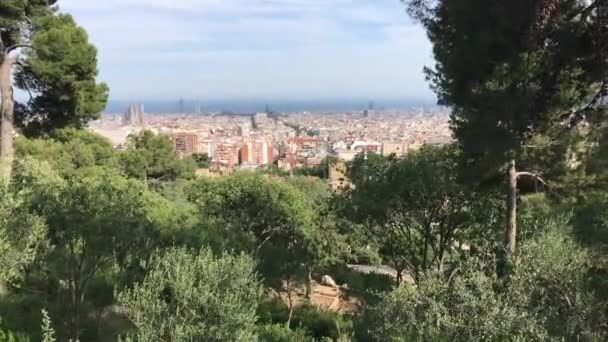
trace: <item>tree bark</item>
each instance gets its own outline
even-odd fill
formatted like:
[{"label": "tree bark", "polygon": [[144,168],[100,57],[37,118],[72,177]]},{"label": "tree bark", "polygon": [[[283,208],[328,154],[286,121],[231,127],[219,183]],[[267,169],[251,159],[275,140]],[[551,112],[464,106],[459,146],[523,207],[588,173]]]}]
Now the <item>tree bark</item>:
[{"label": "tree bark", "polygon": [[511,160],[509,164],[508,172],[507,174],[508,178],[507,201],[507,215],[506,220],[505,243],[505,249],[507,258],[511,258],[511,256],[515,254],[516,250],[517,218],[517,173],[515,160]]},{"label": "tree bark", "polygon": [[309,268],[307,276],[306,287],[306,293],[305,295],[306,299],[311,299],[312,294],[313,290],[312,287],[312,280],[313,282],[312,275],[312,268]]},{"label": "tree bark", "polygon": [[290,328],[294,310],[293,305],[293,304],[290,299],[290,302],[288,314],[288,319],[286,323],[286,326],[289,330]]},{"label": "tree bark", "polygon": [[430,240],[431,221],[429,219],[429,222],[425,225],[424,240],[424,244],[422,252],[423,253],[422,258],[422,271],[425,272],[427,271],[427,259],[428,251]]},{"label": "tree bark", "polygon": [[81,315],[80,310],[81,310],[79,297],[81,297],[81,293],[82,293],[80,289],[76,289],[74,296],[75,296],[75,301],[73,304],[73,313],[72,341],[74,342],[78,342],[79,340],[81,328]]},{"label": "tree bark", "polygon": [[0,177],[5,183],[10,180],[14,155],[13,144],[13,128],[14,102],[12,80],[12,69],[16,59],[6,54],[0,54],[0,90],[1,102],[0,106],[1,118],[1,123],[0,164]]},{"label": "tree bark", "polygon": [[70,337],[71,335],[70,341],[78,341],[80,332],[80,302],[82,294],[80,287],[79,275],[74,267],[72,267],[72,279],[69,281],[72,283],[71,290],[71,314]]},{"label": "tree bark", "polygon": [[400,286],[402,284],[403,280],[403,270],[399,268],[399,269],[395,270],[397,271],[396,277],[397,276],[396,280],[397,282],[397,286]]},{"label": "tree bark", "polygon": [[287,291],[288,299],[288,318],[286,323],[286,327],[289,329],[290,328],[294,310],[294,305],[292,296],[291,291],[291,285],[288,285]]}]

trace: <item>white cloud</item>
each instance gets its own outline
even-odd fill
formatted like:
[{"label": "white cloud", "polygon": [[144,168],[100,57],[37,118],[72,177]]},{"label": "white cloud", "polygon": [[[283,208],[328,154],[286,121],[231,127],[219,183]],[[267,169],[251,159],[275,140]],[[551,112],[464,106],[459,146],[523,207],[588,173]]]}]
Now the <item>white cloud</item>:
[{"label": "white cloud", "polygon": [[62,10],[72,13],[80,24],[88,30],[92,42],[99,47],[101,77],[110,84],[114,98],[201,94],[211,97],[245,95],[284,96],[326,94],[341,96],[371,93],[388,96],[401,96],[406,92],[429,96],[421,71],[422,65],[430,63],[430,47],[422,30],[411,25],[399,0],[74,0],[59,0]]}]

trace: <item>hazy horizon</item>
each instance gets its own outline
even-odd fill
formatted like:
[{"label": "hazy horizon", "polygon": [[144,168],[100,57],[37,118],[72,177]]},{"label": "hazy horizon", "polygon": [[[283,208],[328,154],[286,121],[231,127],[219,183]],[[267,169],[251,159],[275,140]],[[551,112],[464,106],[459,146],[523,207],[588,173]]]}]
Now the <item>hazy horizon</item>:
[{"label": "hazy horizon", "polygon": [[202,112],[217,112],[221,111],[246,112],[260,112],[269,109],[273,111],[286,112],[317,111],[355,111],[367,109],[372,102],[374,109],[383,110],[406,109],[418,107],[428,108],[437,106],[435,99],[374,99],[352,98],[275,99],[261,98],[248,98],[200,99],[202,100],[184,98],[181,105],[179,99],[169,99],[165,100],[157,99],[121,100],[110,100],[104,113],[110,114],[123,113],[129,105],[143,104],[147,113],[196,113],[199,107]]}]

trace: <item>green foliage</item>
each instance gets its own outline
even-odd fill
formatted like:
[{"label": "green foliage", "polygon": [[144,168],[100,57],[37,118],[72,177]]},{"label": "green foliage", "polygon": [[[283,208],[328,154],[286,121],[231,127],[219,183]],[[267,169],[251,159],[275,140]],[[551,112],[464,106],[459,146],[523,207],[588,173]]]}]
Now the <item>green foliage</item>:
[{"label": "green foliage", "polygon": [[290,338],[302,338],[295,341],[320,341],[326,339],[333,341],[344,341],[349,339],[353,331],[353,323],[350,317],[335,312],[323,310],[315,307],[309,304],[304,304],[295,308],[293,317],[290,325],[291,329],[284,324],[287,320],[289,312],[289,308],[283,301],[276,299],[263,301],[258,310],[262,332],[260,338],[263,341],[283,341]]},{"label": "green foliage", "polygon": [[292,322],[292,326],[296,327],[308,332],[316,340],[328,339],[332,341],[342,341],[351,335],[353,329],[351,320],[347,317],[332,311],[323,310],[310,305],[305,304],[296,308]]},{"label": "green foliage", "polygon": [[328,156],[323,158],[319,164],[314,166],[308,167],[298,168],[294,170],[293,174],[300,176],[308,176],[317,177],[321,179],[329,179],[329,174],[330,168],[338,162],[338,158],[334,156]]},{"label": "green foliage", "polygon": [[118,294],[120,304],[126,308],[126,313],[137,329],[133,337],[138,341],[165,340],[180,340],[185,339],[207,341],[253,341],[256,336],[256,310],[261,294],[261,289],[255,273],[253,260],[245,256],[236,256],[224,255],[215,258],[209,250],[203,249],[196,255],[183,248],[175,248],[163,253],[156,253],[150,261],[148,272],[144,281]]},{"label": "green foliage", "polygon": [[288,183],[301,191],[312,205],[315,214],[312,229],[307,230],[305,243],[307,255],[307,259],[306,263],[310,272],[313,273],[316,269],[342,263],[341,262],[345,259],[350,256],[351,252],[348,239],[341,226],[342,223],[336,213],[332,204],[334,197],[328,184],[323,180],[313,177],[304,177],[297,176],[286,179]]},{"label": "green foliage", "polygon": [[55,251],[60,253],[64,247],[75,257],[79,255],[85,259],[84,266],[91,266],[89,262],[95,263],[103,261],[110,261],[114,255],[120,260],[139,238],[153,233],[153,224],[148,211],[153,211],[153,204],[159,199],[155,194],[148,192],[144,185],[136,181],[126,179],[113,172],[102,169],[91,169],[86,173],[67,179],[60,178],[51,170],[44,170],[44,165],[32,160],[26,160],[23,165],[23,170],[19,177],[21,181],[20,187],[26,191],[30,207],[44,217],[49,227],[49,233],[55,245]]},{"label": "green foliage", "polygon": [[600,341],[605,339],[606,332],[602,310],[605,304],[595,301],[591,294],[584,289],[588,278],[588,268],[589,255],[555,227],[550,232],[528,241],[522,247],[515,263],[514,271],[507,287],[496,277],[490,265],[485,265],[474,259],[461,263],[448,278],[431,274],[425,275],[416,286],[405,285],[384,296],[383,301],[368,312],[368,333],[374,340],[385,341],[435,340],[439,341],[556,340],[573,340]]},{"label": "green foliage", "polygon": [[219,251],[231,249],[250,253],[259,260],[259,270],[267,282],[278,288],[282,287],[282,280],[303,273],[303,264],[307,259],[306,249],[308,237],[314,234],[315,228],[314,222],[315,214],[313,206],[306,199],[305,195],[283,180],[250,173],[243,173],[227,177],[208,180],[204,179],[196,181],[187,192],[189,199],[198,206],[202,221],[206,223],[206,238],[210,245]]},{"label": "green foliage", "polygon": [[522,196],[519,203],[520,213],[518,216],[518,238],[523,241],[534,238],[551,231],[555,231],[566,234],[572,233],[572,228],[565,224],[572,220],[572,205],[566,206],[559,202],[552,200],[549,195],[542,193],[535,193]]},{"label": "green foliage", "polygon": [[[71,16],[59,13],[54,5],[58,0],[5,0],[0,6],[0,61],[2,61],[3,97],[2,104],[2,130],[11,133],[16,123],[25,134],[40,134],[58,127],[75,126],[80,127],[99,114],[104,108],[108,98],[108,89],[106,85],[96,83],[97,70],[96,49],[89,44],[86,32],[77,26]],[[12,133],[2,137],[2,153],[0,157],[3,181],[9,181],[12,171],[12,165],[14,158]],[[15,103],[12,94],[15,86],[31,95],[27,106]]]},{"label": "green foliage", "polygon": [[23,334],[16,334],[12,332],[8,331],[0,330],[0,342],[30,342],[31,340],[27,335]]},{"label": "green foliage", "polygon": [[48,15],[53,12],[50,6],[54,4],[56,0],[51,1],[45,0],[32,0],[28,1],[24,0],[4,0],[0,5],[0,25],[3,29],[1,35],[2,40],[5,46],[10,46],[24,42],[24,38],[22,32],[22,26],[30,24],[27,19],[37,18]]},{"label": "green foliage", "polygon": [[370,312],[370,336],[376,341],[491,341],[514,341],[543,340],[546,336],[543,331],[531,318],[511,307],[494,294],[495,279],[475,270],[472,270],[454,279],[452,284],[433,276],[424,277],[416,288],[410,285],[403,285],[393,292],[385,296],[383,301]]},{"label": "green foliage", "polygon": [[189,157],[192,158],[195,162],[198,168],[209,168],[211,164],[211,159],[208,154],[204,153],[202,154],[193,154],[193,155]]},{"label": "green foliage", "polygon": [[46,310],[42,310],[42,315],[43,319],[41,328],[43,333],[42,342],[56,342],[54,329],[52,327],[52,323],[50,318]]},{"label": "green foliage", "polygon": [[564,222],[555,221],[551,230],[537,238],[531,240],[522,246],[519,257],[514,264],[515,271],[509,282],[511,305],[527,308],[528,312],[542,322],[550,335],[571,340],[601,341],[608,337],[608,327],[606,323],[605,302],[596,301],[592,292],[588,291],[588,287],[591,276],[592,267],[590,263],[593,257],[590,253],[579,246],[569,237],[562,232],[566,229],[558,226]]},{"label": "green foliage", "polygon": [[275,164],[268,165],[264,168],[261,169],[257,169],[256,172],[263,174],[271,175],[273,176],[286,177],[290,176],[290,172],[284,170],[278,166],[275,161]]},{"label": "green foliage", "polygon": [[157,135],[150,131],[143,131],[137,135],[130,135],[127,150],[120,154],[120,162],[125,173],[130,177],[143,180],[153,186],[160,186],[162,183],[175,181],[180,178],[193,178],[196,167],[194,160],[189,158],[180,160],[177,155],[170,137],[166,135]]},{"label": "green foliage", "polygon": [[[85,296],[95,316],[96,324],[98,324],[102,317],[104,310],[113,304],[114,304],[114,292],[117,281],[114,276],[114,272],[109,272],[105,271],[96,277],[91,279],[87,287]],[[92,331],[91,334],[95,335],[98,331]]]},{"label": "green foliage", "polygon": [[25,197],[30,210],[44,218],[48,226],[48,238],[54,246],[45,257],[45,266],[49,268],[50,281],[64,282],[71,285],[65,290],[59,290],[56,300],[70,304],[62,308],[64,317],[69,317],[69,335],[74,339],[81,335],[83,313],[89,284],[101,272],[108,271],[116,267],[125,270],[139,261],[136,257],[140,254],[147,256],[147,249],[159,233],[155,230],[162,226],[155,220],[156,204],[162,201],[157,194],[148,191],[144,184],[135,180],[126,179],[113,171],[100,168],[90,168],[74,177],[63,178],[51,169],[46,163],[26,158],[19,167],[18,184]]},{"label": "green foliage", "polygon": [[165,245],[170,245],[179,244],[199,248],[204,242],[198,229],[201,225],[200,219],[197,215],[196,207],[179,194],[177,198],[173,198],[154,194],[151,198],[150,205],[148,211],[148,216],[160,238],[159,242]]},{"label": "green foliage", "polygon": [[70,177],[80,172],[86,172],[87,169],[94,168],[101,168],[118,170],[119,167],[117,154],[112,145],[108,140],[94,133],[84,130],[69,128],[52,131],[48,139],[28,139],[21,137],[16,140],[16,154],[18,158],[22,158],[30,157],[49,163],[53,169],[60,173],[64,177]]},{"label": "green foliage", "polygon": [[[433,47],[436,64],[434,68],[425,70],[440,103],[452,107],[452,127],[468,162],[474,162],[484,176],[491,175],[510,158],[525,158],[522,162],[527,169],[546,171],[551,168],[562,166],[569,156],[566,152],[572,141],[564,132],[568,131],[566,124],[580,122],[583,117],[596,115],[599,85],[603,74],[597,41],[604,39],[596,35],[597,10],[586,13],[588,1],[554,1],[550,4],[523,0],[496,2],[480,0],[445,0],[439,1],[413,0],[408,2],[410,11],[426,28]],[[557,151],[549,163],[535,158],[526,158],[526,149],[538,149],[536,156],[548,156]],[[550,144],[535,144],[539,135]],[[469,171],[470,176],[477,177],[478,173]]]},{"label": "green foliage", "polygon": [[465,231],[470,223],[473,214],[472,203],[476,194],[467,192],[458,182],[458,155],[453,146],[436,147],[424,146],[420,151],[411,153],[401,159],[387,158],[372,154],[355,158],[349,169],[349,177],[355,186],[349,193],[351,200],[351,211],[359,221],[369,227],[367,232],[368,240],[376,243],[382,256],[398,271],[398,278],[404,270],[416,277],[432,268],[442,269],[445,262],[452,252],[452,247],[466,238]]},{"label": "green foliage", "polygon": [[288,319],[289,309],[286,303],[282,299],[275,297],[269,298],[264,298],[258,307],[257,314],[259,318],[257,323],[264,325],[272,325],[278,323],[284,324]]},{"label": "green foliage", "polygon": [[[577,205],[556,202],[551,195],[536,194],[521,196],[519,224],[523,244],[509,279],[497,279],[494,251],[500,238],[502,203],[497,192],[473,193],[459,184],[459,155],[450,147],[427,147],[402,159],[386,158],[371,154],[355,160],[350,171],[357,188],[347,193],[333,194],[322,180],[308,177],[283,178],[244,172],[217,179],[184,180],[160,181],[153,192],[137,177],[125,177],[123,154],[114,150],[107,141],[86,131],[69,128],[53,131],[47,139],[18,140],[19,163],[12,187],[1,194],[0,227],[24,234],[38,222],[41,236],[33,240],[4,233],[7,260],[13,281],[44,296],[12,288],[0,304],[7,331],[25,333],[37,341],[40,331],[26,321],[39,322],[39,308],[49,308],[59,340],[77,336],[84,340],[102,339],[102,333],[121,334],[125,331],[104,321],[112,307],[120,307],[134,323],[131,340],[170,339],[296,341],[352,340],[353,331],[360,341],[440,340],[451,341],[488,340],[605,340],[608,329],[605,308],[607,304],[603,230],[606,204],[601,191],[579,195]],[[344,294],[356,297],[368,310],[358,319],[306,305],[294,309],[290,330],[285,326],[290,310],[281,300],[261,303],[261,283],[283,292],[285,281],[300,282],[308,272],[330,274],[339,284],[350,284]],[[377,246],[385,260],[392,260],[391,245],[401,254],[396,257],[419,265],[417,285],[394,288],[391,277],[358,274],[344,265],[351,260],[373,261],[373,251]],[[157,145],[150,138],[143,146],[152,156],[165,155],[161,166],[178,162],[164,136]],[[576,240],[594,248],[585,251],[570,238],[569,214],[572,209]],[[440,245],[445,248],[444,272],[436,272],[436,254]],[[452,247],[462,241],[472,247],[468,253]],[[422,251],[425,233],[431,233],[427,253]],[[122,288],[119,306],[115,305],[115,288]],[[151,250],[175,246],[150,258]],[[416,231],[428,221],[432,229]],[[204,246],[198,254],[185,249]],[[229,256],[226,250],[251,256]],[[425,255],[429,266],[421,268]]]},{"label": "green foliage", "polygon": [[[0,340],[105,340],[100,327],[114,311],[122,311],[133,324],[131,340],[278,341],[348,341],[355,330],[360,341],[507,341],[542,340],[601,341],[608,339],[608,289],[606,165],[606,111],[596,102],[602,70],[597,53],[597,11],[584,11],[590,3],[582,0],[548,2],[461,0],[411,0],[410,10],[427,28],[438,64],[426,72],[442,104],[450,106],[457,146],[425,147],[400,159],[372,154],[358,156],[349,167],[349,176],[356,188],[334,195],[323,180],[336,160],[329,156],[317,167],[295,170],[293,174],[312,177],[291,177],[271,167],[264,172],[284,178],[255,174],[236,174],[225,178],[193,180],[196,168],[209,167],[210,159],[205,154],[179,159],[170,137],[146,131],[130,137],[126,151],[115,151],[110,142],[81,128],[97,116],[107,101],[108,87],[97,83],[97,52],[70,16],[56,12],[46,0],[5,0],[0,3],[0,39],[7,45],[30,42],[33,48],[22,52],[15,77],[17,87],[30,90],[33,96],[16,117],[25,134],[38,135],[40,139],[17,138],[17,172],[10,187],[0,189],[0,280],[3,284],[0,311],[4,317]],[[514,256],[509,277],[499,278],[494,273],[504,217],[500,191],[493,187],[505,160],[517,158],[518,167],[541,172],[551,181],[551,192],[543,196],[534,182],[520,181],[519,254]],[[340,291],[361,301],[365,312],[353,322],[350,316],[318,309],[307,303],[294,309],[279,299],[261,302],[263,284],[279,291],[319,274],[331,274],[338,283],[350,286]],[[394,287],[392,277],[358,274],[345,265],[350,262],[379,263],[379,256],[399,271],[413,274],[417,284]],[[472,179],[481,186],[471,190],[461,181]],[[50,309],[42,312],[42,336],[37,326],[41,307]],[[113,337],[124,332],[115,327]]]},{"label": "green foliage", "polygon": [[586,173],[589,179],[583,179],[586,181],[580,182],[578,190],[579,194],[584,196],[584,190],[591,191],[597,190],[598,186],[605,189],[608,184],[608,173],[605,171],[608,170],[608,107],[607,105],[591,122],[593,128],[590,132],[588,142],[589,149],[586,157],[581,160],[584,164]]},{"label": "green foliage", "polygon": [[608,197],[605,191],[594,191],[588,193],[580,199],[575,213],[574,221],[575,231],[576,235],[581,242],[585,244],[596,248],[605,249],[608,245]]},{"label": "green foliage", "polygon": [[4,186],[0,186],[0,230],[0,263],[2,267],[0,270],[0,283],[3,287],[6,283],[21,279],[25,268],[33,262],[40,253],[40,247],[45,241],[46,227],[43,220],[38,216],[28,211],[24,204],[24,198],[19,194],[13,194]]},{"label": "green foliage", "polygon": [[57,14],[42,17],[34,22],[34,32],[31,44],[34,48],[29,50],[28,63],[18,71],[16,78],[17,86],[37,95],[30,99],[27,110],[19,118],[20,123],[29,134],[39,134],[63,127],[83,127],[88,121],[98,118],[100,112],[105,108],[109,93],[107,85],[97,83],[97,49],[89,43],[86,31],[78,26],[69,14]]},{"label": "green foliage", "polygon": [[346,296],[353,296],[362,302],[364,306],[373,305],[378,302],[382,294],[394,290],[395,281],[394,278],[388,275],[375,273],[362,273],[351,269],[344,265],[337,265],[328,269],[327,274],[331,274],[333,279],[339,284],[348,284],[348,289],[344,291]]},{"label": "green foliage", "polygon": [[305,194],[309,200],[313,203],[318,210],[326,210],[332,195],[331,190],[327,183],[315,177],[294,176],[286,178],[287,182]]},{"label": "green foliage", "polygon": [[297,329],[293,330],[285,326],[285,324],[271,324],[269,325],[265,325],[260,328],[260,332],[259,341],[268,342],[290,342],[294,341],[303,342],[311,342],[315,340],[303,329]]}]

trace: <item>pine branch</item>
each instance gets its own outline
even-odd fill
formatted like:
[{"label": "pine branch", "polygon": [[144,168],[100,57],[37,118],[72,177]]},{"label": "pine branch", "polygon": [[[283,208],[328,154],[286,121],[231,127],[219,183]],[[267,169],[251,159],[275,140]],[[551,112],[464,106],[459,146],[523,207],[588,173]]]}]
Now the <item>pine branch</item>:
[{"label": "pine branch", "polygon": [[530,172],[518,172],[516,175],[517,179],[518,178],[521,176],[528,176],[533,178],[538,181],[542,183],[543,185],[548,186],[547,182],[541,177],[537,174]]}]

